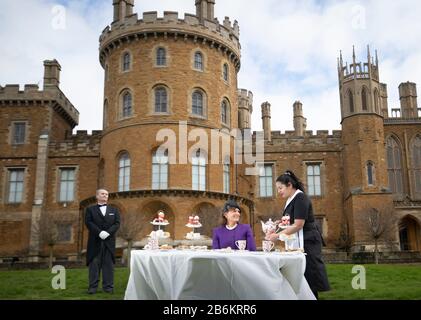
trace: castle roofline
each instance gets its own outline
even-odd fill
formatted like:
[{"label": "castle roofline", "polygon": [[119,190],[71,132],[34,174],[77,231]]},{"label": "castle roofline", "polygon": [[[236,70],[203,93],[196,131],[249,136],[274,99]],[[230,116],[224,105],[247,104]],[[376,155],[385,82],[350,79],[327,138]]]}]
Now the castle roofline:
[{"label": "castle roofline", "polygon": [[195,42],[201,42],[222,51],[228,55],[234,62],[238,71],[240,67],[241,48],[239,40],[239,28],[237,20],[233,25],[227,16],[221,25],[216,17],[213,21],[205,19],[200,20],[196,15],[186,13],[183,20],[179,18],[178,12],[165,11],[163,17],[159,17],[156,11],[143,13],[143,19],[139,20],[137,13],[127,17],[123,20],[116,21],[104,29],[99,39],[100,43],[100,61],[103,67],[108,53],[121,44],[125,42],[137,41],[151,37],[157,38],[160,35],[182,41],[192,40]]},{"label": "castle roofline", "polygon": [[20,90],[19,84],[6,84],[4,88],[0,86],[0,106],[8,104],[23,104],[28,105],[34,103],[51,103],[54,109],[64,116],[64,118],[68,120],[73,127],[77,125],[79,120],[79,112],[60,89],[54,85],[44,90],[39,90],[39,86],[36,84],[28,84],[24,85],[24,90]]}]

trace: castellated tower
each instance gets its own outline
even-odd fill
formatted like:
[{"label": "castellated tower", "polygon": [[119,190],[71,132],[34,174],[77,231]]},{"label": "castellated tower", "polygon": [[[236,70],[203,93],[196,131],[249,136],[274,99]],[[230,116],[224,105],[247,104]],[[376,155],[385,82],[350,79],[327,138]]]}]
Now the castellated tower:
[{"label": "castellated tower", "polygon": [[304,118],[303,111],[303,106],[301,102],[300,101],[296,101],[293,106],[294,120],[293,118],[295,134],[298,136],[304,136],[306,130],[307,124],[307,120],[308,119]]},{"label": "castellated tower", "polygon": [[[148,212],[161,208],[178,215],[180,220],[175,221],[175,216],[170,216],[169,232],[176,238],[183,238],[183,227],[188,216],[201,211],[196,206],[199,201],[194,192],[200,192],[206,199],[206,191],[221,194],[221,204],[229,196],[236,196],[236,173],[234,162],[234,138],[221,129],[232,129],[240,127],[250,127],[250,116],[252,109],[252,93],[240,93],[240,105],[241,113],[239,117],[239,93],[237,85],[237,75],[240,69],[240,56],[239,27],[236,21],[232,24],[227,16],[221,24],[214,17],[215,0],[191,0],[196,7],[196,14],[186,14],[181,18],[177,12],[166,11],[159,17],[157,12],[144,12],[140,19],[133,11],[134,1],[114,0],[114,22],[105,28],[100,37],[99,59],[104,71],[104,121],[100,152],[99,184],[109,189],[111,193],[131,192],[130,197],[121,205],[124,212],[130,210]],[[222,146],[216,151],[218,163],[214,163],[215,154],[211,148],[211,135],[218,130],[223,137],[228,139],[228,153]],[[155,153],[159,147],[169,141],[169,137],[160,134],[175,133],[170,142],[177,141],[168,150],[164,160],[169,162],[168,166],[161,166]],[[207,133],[207,146],[198,147],[196,136],[198,132]],[[182,190],[184,199],[176,204],[177,196],[174,190]],[[143,207],[143,202],[154,200],[154,209]],[[153,192],[153,199],[145,199],[144,192]],[[164,198],[168,192],[172,192],[172,197]],[[245,220],[247,221],[247,207],[245,207]],[[193,158],[201,160],[194,164]],[[191,203],[186,199],[191,195]]]},{"label": "castellated tower", "polygon": [[241,129],[251,129],[251,117],[253,110],[253,96],[252,92],[245,89],[240,89],[238,92],[238,128]]},{"label": "castellated tower", "polygon": [[374,64],[368,48],[367,63],[356,63],[355,49],[352,64],[344,66],[341,53],[338,66],[340,98],[341,103],[344,181],[345,213],[353,231],[353,237],[360,240],[355,244],[355,249],[359,250],[358,245],[365,245],[364,225],[368,223],[367,218],[367,213],[370,208],[382,208],[386,206],[393,207],[392,197],[388,189],[388,182],[383,121],[383,113],[381,104],[380,93],[385,91],[385,87],[380,84],[379,77],[378,58]]}]

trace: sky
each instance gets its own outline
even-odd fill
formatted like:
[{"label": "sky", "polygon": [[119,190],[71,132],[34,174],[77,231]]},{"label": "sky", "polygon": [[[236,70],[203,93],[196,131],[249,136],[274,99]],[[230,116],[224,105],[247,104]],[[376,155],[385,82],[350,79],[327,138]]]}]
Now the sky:
[{"label": "sky", "polygon": [[[337,69],[337,58],[341,49],[345,61],[351,62],[353,44],[359,61],[367,62],[367,44],[371,47],[372,56],[378,50],[380,70],[380,80],[388,85],[389,109],[399,107],[398,85],[402,82],[411,81],[421,85],[421,0],[376,0],[366,1],[344,0],[216,0],[215,15],[221,23],[226,15],[239,22],[242,51],[242,63],[238,78],[238,86],[253,92],[254,97],[252,123],[252,130],[262,130],[261,104],[267,101],[271,104],[272,118],[272,130],[280,131],[293,130],[293,117],[292,106],[295,100],[302,101],[308,130],[341,130],[341,125]],[[113,20],[112,0],[0,0],[0,85],[13,84],[38,84],[42,89],[43,73],[43,61],[47,59],[57,59],[62,67],[60,87],[80,113],[79,124],[74,130],[102,130],[103,72],[98,59],[99,34]],[[141,18],[144,11],[157,11],[160,17],[164,11],[179,11],[179,17],[184,17],[184,13],[195,13],[194,0],[136,0],[134,12]]]}]

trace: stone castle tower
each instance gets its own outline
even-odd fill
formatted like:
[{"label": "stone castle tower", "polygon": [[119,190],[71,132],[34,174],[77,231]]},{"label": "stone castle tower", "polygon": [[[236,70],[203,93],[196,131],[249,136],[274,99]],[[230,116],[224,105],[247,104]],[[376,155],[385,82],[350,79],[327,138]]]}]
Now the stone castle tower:
[{"label": "stone castle tower", "polygon": [[352,64],[344,66],[341,53],[338,66],[339,86],[342,122],[343,161],[344,167],[344,211],[353,232],[352,237],[359,240],[354,242],[354,245],[364,245],[363,224],[370,208],[393,207],[392,195],[388,188],[388,182],[383,118],[381,92],[383,87],[379,77],[379,65],[377,57],[374,63],[370,53],[370,49],[368,48],[366,63],[356,62],[355,50],[353,50],[353,59]]},{"label": "stone castle tower", "polygon": [[[234,138],[226,135],[230,143],[229,154],[221,154],[218,164],[211,163],[211,148],[199,147],[192,138],[199,128],[210,138],[214,129],[250,128],[250,118],[252,110],[252,94],[246,90],[239,90],[237,86],[237,75],[240,69],[240,58],[239,27],[236,21],[232,24],[227,16],[221,25],[214,16],[214,0],[195,0],[196,15],[186,14],[183,19],[175,12],[164,12],[163,17],[158,17],[157,12],[144,12],[141,20],[133,11],[134,1],[114,0],[114,22],[105,29],[100,37],[100,62],[104,70],[104,124],[100,150],[99,186],[107,186],[111,192],[127,192],[131,190],[183,190],[210,191],[228,195],[236,194],[236,171],[233,162]],[[160,159],[171,164],[165,168],[157,165],[158,158],[157,151],[164,141],[157,138],[163,128],[174,133],[176,142],[169,146],[166,154]],[[194,159],[198,155],[204,162],[199,174],[195,174]],[[169,212],[175,212],[174,208],[162,199],[154,200]],[[193,205],[188,205],[181,215],[188,216]],[[119,173],[125,170],[129,172],[126,176]],[[199,180],[192,182],[192,175]],[[180,226],[185,218],[180,218]]]}]

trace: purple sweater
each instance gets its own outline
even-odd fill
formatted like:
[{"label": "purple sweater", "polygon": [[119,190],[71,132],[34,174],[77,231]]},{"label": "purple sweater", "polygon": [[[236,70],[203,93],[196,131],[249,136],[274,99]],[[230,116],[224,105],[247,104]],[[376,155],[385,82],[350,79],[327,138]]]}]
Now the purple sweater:
[{"label": "purple sweater", "polygon": [[212,249],[223,249],[229,247],[236,250],[239,248],[235,245],[235,241],[240,240],[247,240],[247,244],[246,249],[250,251],[256,251],[256,247],[255,242],[252,231],[250,225],[246,224],[238,224],[236,228],[232,230],[228,230],[225,225],[213,229],[213,240]]}]

